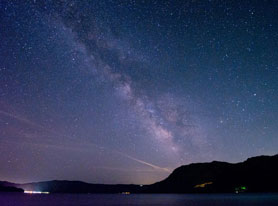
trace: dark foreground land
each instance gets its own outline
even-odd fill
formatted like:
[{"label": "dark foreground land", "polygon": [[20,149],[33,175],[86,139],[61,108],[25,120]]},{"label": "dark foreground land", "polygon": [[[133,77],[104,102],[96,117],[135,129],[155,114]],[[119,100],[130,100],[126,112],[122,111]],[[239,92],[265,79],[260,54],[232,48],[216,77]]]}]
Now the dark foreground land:
[{"label": "dark foreground land", "polygon": [[47,191],[51,193],[121,193],[125,192],[136,193],[236,193],[248,192],[253,193],[278,193],[278,155],[273,156],[261,156],[250,158],[243,162],[234,164],[214,161],[210,163],[198,163],[182,166],[176,169],[164,180],[151,185],[146,185],[142,186],[136,185],[115,185],[93,184],[77,181],[52,181],[24,184],[15,184],[7,182],[0,182],[1,188],[8,187],[18,188],[26,190],[41,191]]}]

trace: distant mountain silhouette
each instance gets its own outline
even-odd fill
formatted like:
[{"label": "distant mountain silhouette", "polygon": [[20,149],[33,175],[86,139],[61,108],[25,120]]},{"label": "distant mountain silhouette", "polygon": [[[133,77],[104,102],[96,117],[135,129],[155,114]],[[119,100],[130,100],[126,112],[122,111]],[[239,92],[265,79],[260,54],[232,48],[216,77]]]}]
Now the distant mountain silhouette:
[{"label": "distant mountain silhouette", "polygon": [[137,193],[223,193],[246,192],[278,192],[278,155],[273,156],[261,156],[250,158],[243,162],[234,164],[230,163],[214,161],[210,163],[195,163],[188,165],[182,166],[176,169],[164,180],[154,184],[141,186],[137,185],[117,185],[93,184],[77,181],[51,181],[23,184],[16,184],[5,182],[0,182],[0,186],[9,186],[21,188],[25,190],[42,191],[47,191],[51,193],[122,193],[126,192]]},{"label": "distant mountain silhouette", "polygon": [[14,185],[19,188],[23,188],[25,190],[42,191],[46,191],[52,193],[119,193],[131,191],[134,192],[139,192],[139,190],[137,190],[141,187],[137,185],[125,185],[117,184],[119,185],[98,184],[92,184],[79,181],[54,180],[53,181],[49,181],[33,183],[24,184],[20,184]]}]

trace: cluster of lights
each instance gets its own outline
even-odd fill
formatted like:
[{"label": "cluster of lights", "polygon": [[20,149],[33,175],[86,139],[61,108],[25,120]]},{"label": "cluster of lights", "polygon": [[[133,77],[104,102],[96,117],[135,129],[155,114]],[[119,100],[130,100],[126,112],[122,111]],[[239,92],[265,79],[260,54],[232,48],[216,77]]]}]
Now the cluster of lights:
[{"label": "cluster of lights", "polygon": [[128,195],[132,193],[129,192],[123,192],[120,194]]},{"label": "cluster of lights", "polygon": [[24,193],[29,194],[49,194],[49,192],[35,191],[24,191]]},{"label": "cluster of lights", "polygon": [[193,187],[195,188],[205,188],[207,184],[208,185],[213,184],[213,182],[207,182],[205,183],[196,185],[196,186]]}]

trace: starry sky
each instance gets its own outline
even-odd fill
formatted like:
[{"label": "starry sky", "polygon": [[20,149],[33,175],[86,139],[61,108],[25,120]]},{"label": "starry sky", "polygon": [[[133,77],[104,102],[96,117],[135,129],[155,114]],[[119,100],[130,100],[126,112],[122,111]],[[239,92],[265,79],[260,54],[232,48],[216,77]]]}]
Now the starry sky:
[{"label": "starry sky", "polygon": [[82,1],[52,0],[14,1],[0,0],[0,179],[19,183],[57,179],[78,180],[94,183],[126,183],[147,184],[164,179],[178,166],[195,162],[204,162],[216,160],[234,162],[242,161],[251,156],[277,154],[278,143],[278,2],[274,0],[170,0],[86,0]]}]

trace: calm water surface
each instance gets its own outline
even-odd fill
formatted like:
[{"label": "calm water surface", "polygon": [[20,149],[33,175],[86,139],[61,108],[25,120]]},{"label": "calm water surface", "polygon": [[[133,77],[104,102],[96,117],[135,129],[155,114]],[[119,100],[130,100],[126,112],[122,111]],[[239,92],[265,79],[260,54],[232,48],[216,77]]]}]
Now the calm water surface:
[{"label": "calm water surface", "polygon": [[235,206],[243,205],[250,206],[278,206],[278,194],[244,194],[236,195],[232,194],[226,195],[193,195],[171,194],[134,194],[129,195],[111,194],[58,194],[40,195],[0,193],[0,206],[34,206],[38,205],[45,206],[63,206],[67,205],[72,206],[112,206],[125,205],[134,206],[149,205],[154,206],[158,205],[167,206]]}]

